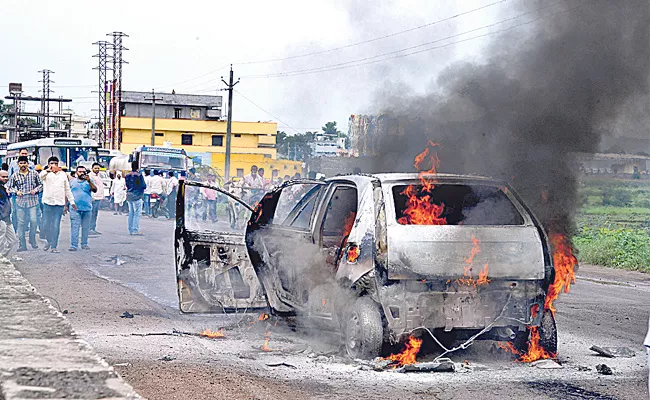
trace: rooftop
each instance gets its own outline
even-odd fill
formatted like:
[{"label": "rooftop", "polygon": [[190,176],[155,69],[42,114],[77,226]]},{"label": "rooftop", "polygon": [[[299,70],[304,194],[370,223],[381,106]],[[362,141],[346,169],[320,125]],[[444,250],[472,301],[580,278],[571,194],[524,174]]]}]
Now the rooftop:
[{"label": "rooftop", "polygon": [[[198,106],[221,107],[222,105],[222,96],[210,95],[178,94],[156,92],[156,105]],[[151,104],[152,92],[126,91],[122,91],[122,104]]]}]

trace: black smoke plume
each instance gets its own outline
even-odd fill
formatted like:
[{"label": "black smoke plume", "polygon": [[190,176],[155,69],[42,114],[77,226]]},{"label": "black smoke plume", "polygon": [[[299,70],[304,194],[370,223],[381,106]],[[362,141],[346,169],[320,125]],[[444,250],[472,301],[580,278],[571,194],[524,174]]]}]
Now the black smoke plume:
[{"label": "black smoke plume", "polygon": [[571,152],[596,152],[604,126],[616,118],[628,99],[647,95],[650,64],[650,6],[647,0],[599,1],[564,1],[555,2],[526,2],[521,12],[530,12],[527,19],[534,22],[499,35],[487,49],[487,63],[454,65],[438,76],[435,93],[409,98],[398,94],[381,99],[390,134],[382,135],[375,141],[375,171],[413,171],[413,157],[422,151],[430,139],[442,145],[438,152],[441,162],[439,172],[471,173],[502,178],[512,183],[549,230],[565,233],[570,231],[577,198],[577,170],[570,160]]}]

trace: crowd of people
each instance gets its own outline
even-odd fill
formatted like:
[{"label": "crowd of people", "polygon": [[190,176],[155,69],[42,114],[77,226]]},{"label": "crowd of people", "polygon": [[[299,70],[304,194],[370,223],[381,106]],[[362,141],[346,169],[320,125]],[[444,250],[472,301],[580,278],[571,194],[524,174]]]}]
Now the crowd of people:
[{"label": "crowd of people", "polygon": [[[299,172],[292,176],[265,178],[263,168],[252,166],[250,173],[240,178],[235,178],[227,182],[219,182],[214,171],[198,175],[193,168],[181,177],[171,171],[148,170],[140,171],[136,162],[132,163],[131,171],[124,176],[122,171],[112,172],[109,188],[105,187],[100,175],[101,166],[95,162],[90,171],[80,165],[70,171],[54,156],[49,158],[46,165],[33,165],[26,149],[22,149],[17,159],[9,165],[3,164],[0,170],[0,262],[10,262],[13,251],[22,252],[41,248],[52,253],[59,253],[60,224],[64,215],[69,214],[70,228],[70,242],[68,251],[89,250],[88,237],[102,235],[97,229],[99,210],[107,200],[115,214],[128,213],[128,231],[130,235],[140,236],[140,216],[166,216],[169,220],[176,217],[176,196],[179,185],[179,178],[199,182],[226,190],[249,204],[259,201],[265,192],[287,181],[300,178]],[[200,190],[205,217],[213,221],[217,220],[217,193],[213,190]],[[45,243],[40,246],[37,239],[41,239]]]},{"label": "crowd of people", "polygon": [[75,170],[69,173],[59,166],[59,159],[53,156],[48,159],[47,166],[35,165],[29,160],[27,149],[22,149],[17,159],[9,165],[4,164],[0,172],[0,249],[0,262],[7,262],[17,243],[17,252],[28,251],[27,241],[32,250],[40,248],[36,235],[45,242],[43,250],[58,253],[58,247],[61,221],[63,214],[70,212],[70,251],[85,250],[89,249],[88,238],[91,234],[100,235],[96,230],[100,196],[103,196],[104,187],[99,175],[100,165],[95,163],[90,172],[83,166],[77,166]]}]

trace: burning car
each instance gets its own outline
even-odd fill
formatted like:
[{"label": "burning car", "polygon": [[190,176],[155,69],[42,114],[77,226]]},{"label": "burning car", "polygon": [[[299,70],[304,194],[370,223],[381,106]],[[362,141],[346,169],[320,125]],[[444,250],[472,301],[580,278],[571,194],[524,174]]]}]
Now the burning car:
[{"label": "burning car", "polygon": [[365,358],[379,356],[384,343],[395,343],[419,330],[460,340],[482,333],[480,339],[510,340],[515,349],[525,351],[531,327],[538,327],[539,343],[549,353],[556,353],[557,341],[554,314],[543,309],[547,291],[554,278],[553,260],[546,235],[539,223],[514,190],[502,182],[476,176],[404,174],[343,175],[324,181],[293,182],[267,194],[256,208],[248,224],[246,242],[251,261],[272,313],[301,316],[320,326],[341,332],[349,356]]},{"label": "burning car", "polygon": [[525,352],[531,332],[539,336],[538,343],[546,351],[553,354],[557,351],[557,335],[553,313],[544,307],[549,286],[554,280],[553,260],[545,232],[535,217],[512,188],[502,182],[483,177],[439,174],[377,174],[340,176],[323,181],[298,180],[290,182],[266,194],[250,215],[245,234],[237,232],[194,232],[186,228],[188,209],[181,197],[201,184],[180,185],[177,231],[177,271],[182,311],[191,311],[196,296],[212,310],[225,309],[223,287],[232,296],[237,290],[218,281],[227,274],[229,281],[243,283],[246,307],[260,306],[261,299],[275,315],[295,316],[315,327],[341,333],[348,355],[354,358],[370,358],[380,355],[385,344],[394,344],[414,334],[457,340],[478,339],[507,340],[515,350]]}]

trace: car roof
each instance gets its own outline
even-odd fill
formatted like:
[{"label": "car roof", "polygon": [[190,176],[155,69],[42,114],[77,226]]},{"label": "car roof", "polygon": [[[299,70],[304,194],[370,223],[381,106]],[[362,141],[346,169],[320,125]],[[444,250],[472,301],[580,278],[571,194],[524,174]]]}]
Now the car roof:
[{"label": "car roof", "polygon": [[[326,179],[327,182],[347,179],[354,181],[367,181],[378,180],[383,183],[394,183],[417,180],[421,177],[419,173],[379,173],[375,174],[352,174],[340,175]],[[487,184],[499,185],[503,185],[505,182],[488,177],[476,175],[447,174],[442,173],[437,174],[425,174],[424,177],[443,182],[479,182]]]}]

